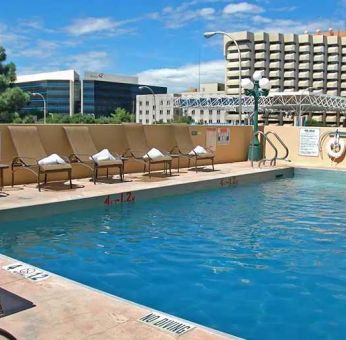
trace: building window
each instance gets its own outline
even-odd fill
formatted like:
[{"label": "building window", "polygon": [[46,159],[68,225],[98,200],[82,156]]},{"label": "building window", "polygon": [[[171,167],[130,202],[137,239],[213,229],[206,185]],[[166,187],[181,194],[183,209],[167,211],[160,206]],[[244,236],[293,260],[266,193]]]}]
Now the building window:
[{"label": "building window", "polygon": [[142,114],[142,110],[139,110],[139,114],[141,115]]},{"label": "building window", "polygon": [[149,110],[146,110],[146,115],[150,114],[149,113]]},{"label": "building window", "polygon": [[142,106],[142,101],[139,101],[139,106]]},{"label": "building window", "polygon": [[217,119],[217,123],[220,123],[220,119]]},{"label": "building window", "polygon": [[161,100],[160,103],[160,105],[163,105],[163,100]]},{"label": "building window", "polygon": [[146,101],[146,106],[149,106],[149,101]]},{"label": "building window", "polygon": [[209,115],[212,115],[213,111],[211,110],[209,110]]},{"label": "building window", "polygon": [[220,115],[221,111],[219,110],[217,110],[217,115]]},{"label": "building window", "polygon": [[170,110],[167,110],[167,115],[170,115]]},{"label": "building window", "polygon": [[159,111],[160,115],[163,115],[163,110],[161,110]]},{"label": "building window", "polygon": [[192,110],[192,115],[195,115],[195,110]]},{"label": "building window", "polygon": [[212,121],[213,120],[209,119],[209,123],[212,123]]},{"label": "building window", "polygon": [[170,101],[167,101],[167,105],[170,105]]},{"label": "building window", "polygon": [[200,111],[201,116],[204,112],[204,110],[200,110]]},{"label": "building window", "polygon": [[142,123],[142,119],[139,119],[139,123]]}]

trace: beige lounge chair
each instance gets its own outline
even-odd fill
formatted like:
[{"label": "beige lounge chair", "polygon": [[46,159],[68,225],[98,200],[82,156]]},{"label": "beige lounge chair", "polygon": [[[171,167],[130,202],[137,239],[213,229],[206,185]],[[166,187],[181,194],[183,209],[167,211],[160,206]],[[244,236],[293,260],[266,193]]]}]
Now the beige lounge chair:
[{"label": "beige lounge chair", "polygon": [[20,168],[29,170],[37,176],[37,181],[39,192],[41,189],[41,183],[40,179],[42,174],[44,174],[44,184],[47,184],[47,175],[51,173],[67,172],[70,184],[70,188],[72,188],[72,180],[71,178],[72,168],[67,159],[62,156],[59,156],[67,162],[64,164],[59,164],[39,165],[38,161],[48,156],[44,149],[36,126],[9,126],[8,128],[16,151],[17,155],[13,160],[11,164],[12,186],[14,185],[15,179],[15,171]]},{"label": "beige lounge chair", "polygon": [[159,158],[153,159],[147,153],[153,148],[148,145],[143,125],[134,123],[132,124],[124,124],[125,133],[128,147],[129,147],[125,154],[132,157],[136,160],[143,161],[144,163],[144,171],[145,173],[148,165],[148,172],[151,177],[151,164],[164,164],[164,170],[166,174],[169,170],[170,177],[172,174],[171,170],[172,166],[172,158],[167,151],[159,150],[164,156]]},{"label": "beige lounge chair", "polygon": [[118,168],[121,181],[123,181],[124,175],[124,163],[120,156],[114,153],[113,156],[117,159],[113,160],[107,160],[99,161],[91,160],[90,157],[94,155],[98,152],[89,132],[88,127],[82,126],[65,126],[64,129],[68,140],[70,145],[73,152],[69,157],[71,163],[78,163],[87,167],[92,171],[92,178],[95,185],[98,178],[98,169],[106,169],[107,172],[106,175],[108,179],[110,168]]},{"label": "beige lounge chair", "polygon": [[184,124],[173,124],[172,127],[173,132],[176,144],[176,146],[170,152],[178,152],[182,156],[188,158],[188,167],[190,167],[190,161],[192,158],[195,162],[195,169],[197,173],[197,161],[211,160],[212,169],[214,170],[214,161],[215,155],[213,151],[207,148],[206,149],[208,152],[204,154],[197,154],[194,150],[195,147],[192,141],[191,137],[191,133],[188,125]]}]

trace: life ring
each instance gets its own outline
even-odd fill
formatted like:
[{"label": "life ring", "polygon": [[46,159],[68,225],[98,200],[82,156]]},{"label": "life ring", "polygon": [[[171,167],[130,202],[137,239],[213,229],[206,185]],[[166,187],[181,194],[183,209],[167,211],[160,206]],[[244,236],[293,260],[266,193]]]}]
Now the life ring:
[{"label": "life ring", "polygon": [[344,154],[345,150],[345,143],[342,139],[338,138],[333,138],[328,141],[326,146],[326,150],[329,156],[334,159],[338,159],[339,158]]}]

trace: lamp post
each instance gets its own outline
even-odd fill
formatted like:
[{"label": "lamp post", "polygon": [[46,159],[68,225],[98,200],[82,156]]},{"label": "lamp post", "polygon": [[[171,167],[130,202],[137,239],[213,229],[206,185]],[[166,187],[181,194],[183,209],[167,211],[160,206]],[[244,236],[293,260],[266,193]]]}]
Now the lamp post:
[{"label": "lamp post", "polygon": [[258,116],[259,98],[262,96],[268,96],[271,85],[269,79],[265,78],[262,78],[262,71],[256,71],[253,75],[254,82],[249,79],[242,79],[241,85],[244,89],[247,96],[253,96],[254,98],[253,128],[253,138],[252,143],[249,147],[248,152],[248,159],[252,161],[257,161],[262,159],[262,148],[259,141],[258,136]]},{"label": "lamp post", "polygon": [[[239,125],[241,125],[242,121],[242,98],[241,79],[241,75],[242,71],[241,64],[242,60],[241,59],[241,52],[238,44],[236,40],[228,33],[221,31],[216,31],[214,32],[205,32],[204,35],[205,38],[209,38],[215,35],[220,35],[227,36],[235,45],[237,49],[238,53],[238,58],[239,86],[239,103],[238,107],[239,119]],[[226,60],[227,60],[227,50],[225,45],[224,55]]]},{"label": "lamp post", "polygon": [[44,120],[44,124],[46,124],[47,109],[47,105],[45,97],[40,93],[36,92],[31,93],[32,96],[37,96],[42,98],[43,102],[43,106]]},{"label": "lamp post", "polygon": [[156,97],[154,92],[151,87],[144,85],[143,86],[139,86],[139,90],[141,90],[141,91],[145,89],[148,89],[151,93],[153,95],[154,105],[154,118],[155,116],[153,123],[156,123],[156,106],[157,108],[156,101]]},{"label": "lamp post", "polygon": [[[302,99],[300,96],[299,106],[298,119],[297,126],[301,126],[302,124]],[[308,91],[308,96],[309,94],[313,88],[314,87],[309,87],[305,89],[304,88],[301,92],[300,90],[302,96],[303,94],[304,96],[304,92],[307,91]]]}]

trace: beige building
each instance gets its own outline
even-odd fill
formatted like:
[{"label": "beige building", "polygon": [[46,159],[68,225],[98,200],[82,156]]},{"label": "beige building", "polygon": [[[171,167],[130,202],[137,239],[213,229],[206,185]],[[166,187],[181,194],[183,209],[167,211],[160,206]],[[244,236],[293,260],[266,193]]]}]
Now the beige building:
[{"label": "beige building", "polygon": [[[255,70],[264,70],[264,76],[270,79],[272,86],[272,92],[295,91],[311,90],[337,96],[346,96],[346,36],[342,36],[339,32],[335,34],[331,31],[326,33],[306,34],[289,34],[257,32],[238,32],[229,34],[238,42],[241,51],[242,63],[242,78],[251,77]],[[235,45],[225,36],[225,48],[227,52],[227,66],[225,83],[226,87],[226,93],[230,95],[237,95],[239,86],[238,71],[238,53]]]},{"label": "beige building", "polygon": [[189,108],[183,109],[174,107],[174,102],[175,98],[187,96],[193,94],[198,96],[217,94],[224,94],[224,84],[218,83],[200,84],[200,92],[196,89],[191,89],[180,94],[156,94],[154,98],[153,94],[147,95],[136,95],[136,123],[151,124],[155,122],[169,122],[179,115],[190,116],[195,123],[212,124],[223,123],[227,123],[226,117],[227,113],[226,110],[195,108]]}]

